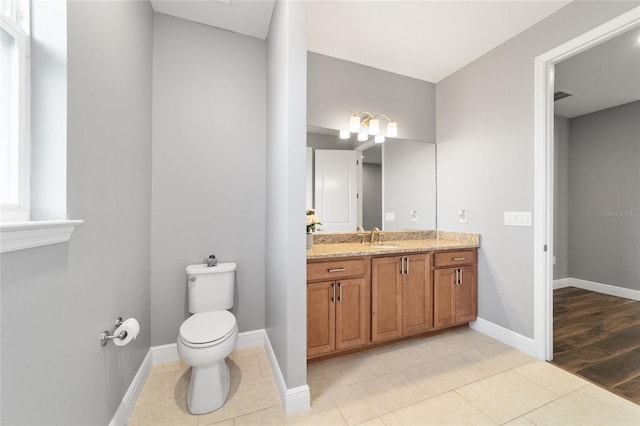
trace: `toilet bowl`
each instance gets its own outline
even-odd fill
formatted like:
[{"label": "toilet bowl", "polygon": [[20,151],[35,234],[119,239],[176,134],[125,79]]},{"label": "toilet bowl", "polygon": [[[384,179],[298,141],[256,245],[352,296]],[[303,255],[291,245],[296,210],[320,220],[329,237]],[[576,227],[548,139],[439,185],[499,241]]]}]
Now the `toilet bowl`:
[{"label": "toilet bowl", "polygon": [[203,414],[220,408],[224,403],[229,393],[230,383],[229,369],[224,359],[234,350],[237,341],[238,329],[235,316],[226,310],[197,313],[188,318],[180,327],[177,345],[178,354],[183,361],[192,367],[191,377],[187,397],[187,404],[189,411],[193,414]]}]

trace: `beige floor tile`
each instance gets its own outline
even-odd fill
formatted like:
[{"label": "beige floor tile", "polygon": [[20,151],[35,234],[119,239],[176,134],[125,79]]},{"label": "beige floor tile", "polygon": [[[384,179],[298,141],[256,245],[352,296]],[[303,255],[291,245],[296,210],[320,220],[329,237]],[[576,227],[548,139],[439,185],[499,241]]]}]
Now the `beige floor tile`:
[{"label": "beige floor tile", "polygon": [[510,370],[484,379],[456,390],[461,396],[471,403],[494,421],[500,424],[510,421],[557,398],[553,393],[515,373]]},{"label": "beige floor tile", "polygon": [[182,372],[176,372],[175,376],[173,389],[172,394],[172,398],[186,398],[191,377],[191,368]]},{"label": "beige floor tile", "polygon": [[307,381],[313,395],[317,395],[326,391],[376,377],[359,357],[350,357],[309,365],[307,369]]},{"label": "beige floor tile", "polygon": [[582,392],[604,403],[613,408],[630,416],[638,419],[638,424],[640,424],[640,406],[606,390],[596,385],[590,384],[580,390]]},{"label": "beige floor tile", "polygon": [[482,369],[490,374],[496,374],[535,360],[531,356],[498,342],[493,343],[487,344],[460,354],[464,359]]},{"label": "beige floor tile", "polygon": [[426,348],[434,357],[439,358],[456,354],[483,346],[496,341],[473,330],[465,329],[453,332],[447,333],[431,338],[424,339],[421,344],[425,346]]},{"label": "beige floor tile", "polygon": [[185,399],[166,399],[166,400],[158,402],[135,407],[128,423],[129,426],[149,425],[150,426],[161,426],[165,425],[170,426],[196,426],[199,418],[190,414],[187,409]]},{"label": "beige floor tile", "polygon": [[334,426],[346,425],[346,422],[333,402],[329,398],[324,398],[321,403],[314,403],[309,410],[304,410],[289,414],[285,414],[283,408],[280,406],[270,408],[235,418],[235,426],[268,425],[315,425],[322,426],[329,425]]},{"label": "beige floor tile", "polygon": [[147,404],[169,399],[171,396],[171,392],[173,388],[176,374],[174,371],[166,373],[150,375],[147,380],[140,394],[136,403],[136,406]]},{"label": "beige floor tile", "polygon": [[258,356],[262,354],[267,354],[263,346],[254,346],[249,348],[238,349],[232,352],[229,356],[229,358],[234,359],[245,357],[249,357]]},{"label": "beige floor tile", "polygon": [[395,411],[385,415],[381,418],[386,425],[455,425],[495,425],[495,423],[485,415],[454,392],[449,392],[438,396]]},{"label": "beige floor tile", "polygon": [[503,426],[528,426],[533,425],[535,424],[528,420],[524,417],[519,417],[509,422],[504,424]]},{"label": "beige floor tile", "polygon": [[443,358],[428,362],[421,365],[403,370],[403,374],[419,387],[428,397],[431,397],[460,387],[487,377],[487,373],[456,355],[452,355],[451,357]]},{"label": "beige floor tile", "polygon": [[359,424],[356,426],[385,426],[385,424],[382,420],[381,418],[376,418]]},{"label": "beige floor tile", "polygon": [[265,354],[260,354],[258,357],[260,367],[262,374],[263,377],[271,377],[272,373],[270,361],[268,357],[265,352]]},{"label": "beige floor tile", "polygon": [[234,426],[234,419],[228,419],[220,422],[214,423],[213,423],[209,426]]},{"label": "beige floor tile", "polygon": [[562,396],[586,386],[590,383],[549,363],[536,360],[522,365],[513,369],[514,372],[521,375],[529,380],[542,386],[557,395]]},{"label": "beige floor tile", "polygon": [[231,379],[235,381],[240,380],[254,380],[263,377],[262,371],[260,365],[259,359],[257,355],[251,355],[253,356],[237,357],[233,358],[229,357],[226,361],[230,371]]},{"label": "beige floor tile", "polygon": [[404,375],[392,373],[385,376],[378,377],[335,389],[330,391],[331,397],[348,423],[354,425],[374,418],[424,399],[426,395],[409,380]]},{"label": "beige floor tile", "polygon": [[228,398],[224,405],[219,409],[211,413],[201,415],[199,421],[199,425],[206,425],[227,419],[239,416],[274,406],[280,405],[280,401],[273,380],[269,377],[252,380],[243,380],[238,383],[232,382]]},{"label": "beige floor tile", "polygon": [[191,367],[180,360],[176,360],[178,361],[173,361],[154,365],[150,374],[153,375],[162,374],[172,372],[184,371]]},{"label": "beige floor tile", "polygon": [[367,353],[359,356],[365,364],[375,375],[380,376],[409,367],[415,366],[436,359],[429,351],[427,346],[413,342],[399,346]]},{"label": "beige floor tile", "polygon": [[525,415],[525,418],[537,425],[601,425],[605,426],[624,425],[630,425],[637,426],[640,422],[640,415],[633,416],[629,413],[618,410],[607,404],[579,390],[556,400]]}]

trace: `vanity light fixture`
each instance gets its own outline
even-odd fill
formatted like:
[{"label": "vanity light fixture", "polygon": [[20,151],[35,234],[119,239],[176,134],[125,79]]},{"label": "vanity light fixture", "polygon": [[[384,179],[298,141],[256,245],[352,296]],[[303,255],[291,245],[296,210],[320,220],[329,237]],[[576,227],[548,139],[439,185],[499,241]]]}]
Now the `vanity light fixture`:
[{"label": "vanity light fixture", "polygon": [[[348,133],[354,133],[358,133],[358,141],[367,141],[370,134],[375,137],[375,143],[381,143],[385,141],[385,137],[397,137],[397,121],[388,117],[387,115],[381,113],[375,115],[366,111],[356,113],[352,112],[349,123],[349,132],[345,130],[340,130],[340,139],[349,139]],[[387,120],[386,135],[380,134],[380,127],[379,118],[383,118]]]}]

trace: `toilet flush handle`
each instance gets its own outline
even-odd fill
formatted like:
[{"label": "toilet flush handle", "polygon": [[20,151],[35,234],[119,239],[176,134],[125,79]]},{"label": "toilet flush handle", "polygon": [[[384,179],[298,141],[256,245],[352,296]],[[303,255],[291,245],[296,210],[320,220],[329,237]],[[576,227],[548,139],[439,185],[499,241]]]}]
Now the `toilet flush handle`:
[{"label": "toilet flush handle", "polygon": [[188,279],[191,281],[196,281],[197,277],[196,276],[192,276]]}]

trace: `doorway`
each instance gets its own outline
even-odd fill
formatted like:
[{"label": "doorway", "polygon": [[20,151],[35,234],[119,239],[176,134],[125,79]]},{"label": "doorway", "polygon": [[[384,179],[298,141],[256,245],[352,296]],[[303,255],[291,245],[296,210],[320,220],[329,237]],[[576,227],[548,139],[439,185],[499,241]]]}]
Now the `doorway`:
[{"label": "doorway", "polygon": [[554,93],[554,70],[556,64],[617,36],[633,28],[640,26],[640,6],[590,31],[535,58],[535,166],[534,215],[535,220],[534,239],[534,337],[535,353],[540,359],[553,360],[553,268],[554,182],[554,109],[553,105]]}]

